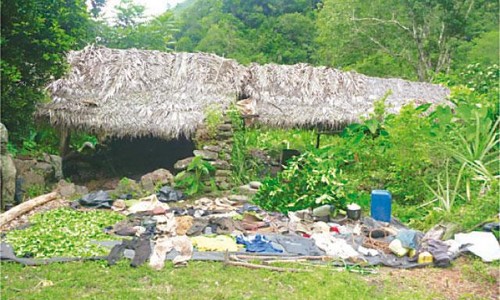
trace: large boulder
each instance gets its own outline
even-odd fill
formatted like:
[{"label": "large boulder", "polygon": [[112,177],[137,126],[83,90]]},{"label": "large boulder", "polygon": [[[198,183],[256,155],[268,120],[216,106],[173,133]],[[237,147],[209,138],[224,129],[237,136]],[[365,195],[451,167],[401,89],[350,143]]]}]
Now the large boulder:
[{"label": "large boulder", "polygon": [[8,140],[8,132],[5,126],[1,123],[0,124],[0,141],[1,153],[2,155],[6,153],[7,146]]},{"label": "large boulder", "polygon": [[140,182],[143,189],[148,192],[154,192],[156,187],[159,186],[169,185],[172,186],[174,182],[174,176],[167,170],[162,168],[156,170],[141,177],[141,181]]},{"label": "large boulder", "polygon": [[86,194],[88,194],[88,189],[84,186],[80,186],[73,184],[75,183],[68,182],[63,179],[62,179],[58,182],[57,187],[56,187],[62,197],[66,199],[75,199],[82,196]]},{"label": "large boulder", "polygon": [[0,156],[0,160],[1,178],[0,182],[1,186],[1,206],[2,210],[4,209],[6,204],[14,204],[14,200],[16,189],[16,173],[17,173],[14,162],[11,156],[7,153]]},{"label": "large boulder", "polygon": [[46,186],[54,184],[63,178],[62,167],[62,161],[61,157],[54,155],[44,154],[42,158],[38,159],[15,159],[14,161],[17,171],[18,177],[22,178],[23,182],[23,189],[25,190],[32,186]]},{"label": "large boulder", "polygon": [[0,182],[1,198],[0,205],[2,210],[4,209],[6,204],[14,204],[14,200],[16,189],[16,177],[17,171],[12,157],[7,151],[8,136],[8,132],[5,126],[0,122]]},{"label": "large boulder", "polygon": [[46,185],[46,181],[53,181],[54,177],[54,171],[52,167],[49,163],[42,161],[38,161],[34,159],[15,159],[14,161],[16,168],[18,171],[18,176],[23,179],[24,189],[37,185],[44,186]]}]

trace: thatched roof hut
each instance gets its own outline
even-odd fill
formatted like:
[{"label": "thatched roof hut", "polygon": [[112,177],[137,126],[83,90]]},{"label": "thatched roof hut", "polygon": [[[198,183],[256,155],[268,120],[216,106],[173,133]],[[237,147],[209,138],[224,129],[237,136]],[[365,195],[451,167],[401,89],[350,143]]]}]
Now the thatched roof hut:
[{"label": "thatched roof hut", "polygon": [[154,136],[167,139],[183,136],[190,136],[203,121],[206,108],[216,105],[223,109],[238,99],[251,98],[259,121],[265,124],[282,127],[301,126],[318,126],[338,128],[357,120],[373,110],[373,102],[383,97],[388,90],[393,91],[386,101],[392,111],[396,111],[404,104],[415,101],[419,104],[427,102],[436,103],[444,102],[449,92],[446,88],[433,84],[411,82],[398,79],[386,79],[369,77],[352,72],[343,72],[336,69],[299,64],[290,66],[270,64],[261,66],[254,64],[249,67],[241,66],[237,62],[210,54],[198,53],[168,53],[135,49],[121,50],[90,46],[80,51],[71,52],[68,56],[71,69],[68,75],[50,84],[48,89],[53,101],[38,109],[37,116],[46,117],[54,125],[64,128],[85,130],[109,136],[126,137]]},{"label": "thatched roof hut", "polygon": [[360,116],[366,116],[373,111],[373,103],[382,98],[389,92],[386,103],[389,112],[397,112],[404,105],[412,101],[416,104],[432,103],[436,104],[445,102],[449,93],[448,89],[438,85],[402,80],[370,77],[353,72],[344,72],[336,69],[324,67],[314,67],[306,64],[286,65],[278,65],[274,64],[262,65],[253,64],[250,68],[250,76],[243,93],[255,102],[256,112],[259,116],[259,121],[272,126],[287,127],[303,127],[318,126],[337,129],[353,122],[359,121]]},{"label": "thatched roof hut", "polygon": [[107,136],[122,137],[133,137],[150,136],[168,139],[184,136],[190,136],[204,119],[204,113],[208,107],[218,106],[222,109],[233,103],[242,89],[246,68],[231,60],[210,54],[196,53],[170,53],[132,49],[126,50],[110,49],[102,47],[89,46],[82,50],[69,53],[68,60],[71,67],[70,72],[64,77],[51,83],[47,89],[52,99],[51,102],[39,108],[37,113],[39,117],[46,117],[55,126],[97,133]]}]

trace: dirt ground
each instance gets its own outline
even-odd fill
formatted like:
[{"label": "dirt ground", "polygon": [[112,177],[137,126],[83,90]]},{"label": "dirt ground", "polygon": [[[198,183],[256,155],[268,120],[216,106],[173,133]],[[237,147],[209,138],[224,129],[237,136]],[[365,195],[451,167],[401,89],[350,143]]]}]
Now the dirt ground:
[{"label": "dirt ground", "polygon": [[441,268],[430,267],[409,269],[410,270],[402,269],[380,268],[380,276],[374,277],[367,277],[367,281],[373,284],[378,285],[385,280],[390,278],[392,283],[397,283],[403,289],[413,289],[418,290],[424,288],[428,289],[432,292],[443,295],[447,299],[500,299],[500,269],[497,263],[489,264],[482,263],[479,259],[469,255],[460,257],[454,261],[451,267],[445,269]]}]

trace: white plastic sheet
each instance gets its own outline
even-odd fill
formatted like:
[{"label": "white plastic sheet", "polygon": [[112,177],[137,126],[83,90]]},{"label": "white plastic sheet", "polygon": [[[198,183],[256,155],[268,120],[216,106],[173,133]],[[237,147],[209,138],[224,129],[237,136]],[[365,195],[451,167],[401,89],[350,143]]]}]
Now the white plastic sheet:
[{"label": "white plastic sheet", "polygon": [[460,233],[455,235],[455,240],[461,244],[461,245],[470,244],[469,251],[478,256],[485,262],[491,262],[500,259],[500,246],[497,240],[494,235],[490,232],[472,232],[468,233]]}]

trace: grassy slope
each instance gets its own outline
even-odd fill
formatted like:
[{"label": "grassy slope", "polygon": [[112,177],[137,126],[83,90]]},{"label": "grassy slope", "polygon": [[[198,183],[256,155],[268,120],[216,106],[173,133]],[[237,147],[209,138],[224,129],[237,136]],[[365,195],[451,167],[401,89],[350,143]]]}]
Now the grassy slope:
[{"label": "grassy slope", "polygon": [[1,299],[406,299],[438,299],[442,297],[424,288],[416,290],[400,290],[388,279],[370,283],[368,276],[344,272],[338,273],[329,268],[318,268],[312,273],[279,273],[262,270],[253,270],[235,267],[224,267],[222,263],[199,262],[191,262],[187,268],[173,269],[169,263],[164,270],[157,272],[146,266],[131,268],[125,260],[113,267],[108,268],[101,262],[69,263],[35,267],[24,267],[17,264],[1,263]]}]

